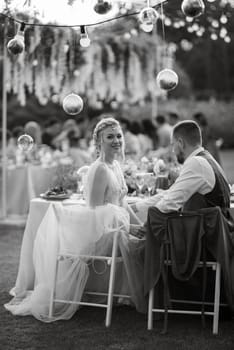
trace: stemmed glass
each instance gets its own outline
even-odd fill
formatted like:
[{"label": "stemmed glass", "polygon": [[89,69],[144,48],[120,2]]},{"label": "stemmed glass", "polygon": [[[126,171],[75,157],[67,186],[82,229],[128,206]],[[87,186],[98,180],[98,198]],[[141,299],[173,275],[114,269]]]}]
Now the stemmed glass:
[{"label": "stemmed glass", "polygon": [[144,180],[145,173],[137,173],[136,176],[136,186],[137,184],[139,194],[140,194],[142,190],[145,183],[145,178]]},{"label": "stemmed glass", "polygon": [[148,195],[150,196],[155,185],[155,175],[154,177],[153,173],[148,173],[145,177],[146,187],[147,185]]},{"label": "stemmed glass", "polygon": [[77,182],[77,192],[80,196],[81,197],[83,198],[83,189],[84,191],[83,179],[79,180]]}]

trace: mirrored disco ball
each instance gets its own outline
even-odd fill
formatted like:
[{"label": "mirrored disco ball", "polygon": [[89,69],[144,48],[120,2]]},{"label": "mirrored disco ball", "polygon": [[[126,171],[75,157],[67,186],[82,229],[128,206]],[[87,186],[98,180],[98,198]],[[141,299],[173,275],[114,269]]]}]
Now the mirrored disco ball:
[{"label": "mirrored disco ball", "polygon": [[99,14],[105,14],[109,12],[111,10],[112,6],[111,1],[99,0],[97,0],[97,2],[94,7],[94,11]]},{"label": "mirrored disco ball", "polygon": [[142,23],[140,27],[142,27],[140,28],[146,32],[152,32],[152,31],[154,27],[153,23],[149,22],[147,23]]},{"label": "mirrored disco ball", "polygon": [[139,15],[139,21],[143,24],[148,24],[150,23],[155,24],[159,16],[158,12],[153,8],[151,7],[147,7],[142,9]]},{"label": "mirrored disco ball", "polygon": [[194,18],[199,16],[204,13],[205,9],[205,6],[203,0],[183,0],[182,4],[181,5],[181,9],[185,16],[191,17]]},{"label": "mirrored disco ball", "polygon": [[17,145],[19,149],[26,152],[31,150],[33,148],[34,142],[33,138],[29,135],[25,134],[19,137],[17,141]]},{"label": "mirrored disco ball", "polygon": [[71,93],[64,98],[63,103],[63,108],[66,113],[70,115],[75,115],[80,113],[83,109],[83,101],[81,97],[80,96],[73,93]]},{"label": "mirrored disco ball", "polygon": [[16,55],[22,53],[24,50],[25,49],[24,38],[18,35],[15,36],[15,37],[8,42],[7,47],[9,53]]},{"label": "mirrored disco ball", "polygon": [[158,73],[156,80],[159,87],[161,89],[168,91],[173,90],[178,84],[178,76],[173,70],[169,69],[164,69]]}]

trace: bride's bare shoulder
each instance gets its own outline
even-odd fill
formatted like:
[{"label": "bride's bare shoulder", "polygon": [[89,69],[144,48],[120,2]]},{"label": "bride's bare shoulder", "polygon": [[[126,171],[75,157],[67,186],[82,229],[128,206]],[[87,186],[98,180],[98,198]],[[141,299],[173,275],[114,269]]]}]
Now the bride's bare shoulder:
[{"label": "bride's bare shoulder", "polygon": [[107,167],[104,162],[101,162],[97,165],[95,173],[95,177],[102,177],[102,176],[106,177],[107,175],[107,171],[108,171]]}]

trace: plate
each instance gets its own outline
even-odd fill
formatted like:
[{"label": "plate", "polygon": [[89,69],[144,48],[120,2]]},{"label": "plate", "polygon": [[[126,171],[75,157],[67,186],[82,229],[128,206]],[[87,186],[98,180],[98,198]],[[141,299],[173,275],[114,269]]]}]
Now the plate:
[{"label": "plate", "polygon": [[63,194],[51,195],[46,195],[45,193],[41,193],[43,194],[40,194],[40,197],[47,200],[62,200],[69,199],[71,195],[70,193]]}]

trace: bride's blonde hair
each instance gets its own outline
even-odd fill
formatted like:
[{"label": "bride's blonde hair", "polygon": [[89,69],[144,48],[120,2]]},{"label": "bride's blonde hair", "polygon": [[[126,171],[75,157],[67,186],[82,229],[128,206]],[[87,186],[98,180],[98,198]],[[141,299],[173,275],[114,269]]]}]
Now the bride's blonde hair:
[{"label": "bride's blonde hair", "polygon": [[[109,115],[104,115],[103,117],[96,125],[93,132],[93,138],[94,144],[96,148],[97,154],[98,157],[100,153],[100,148],[101,144],[100,144],[102,132],[105,129],[109,127],[118,127],[121,129],[122,135],[123,136],[122,128],[121,127],[119,122],[111,116]],[[124,152],[125,148],[124,137],[123,139],[121,151],[121,157],[123,161],[124,159]]]}]

